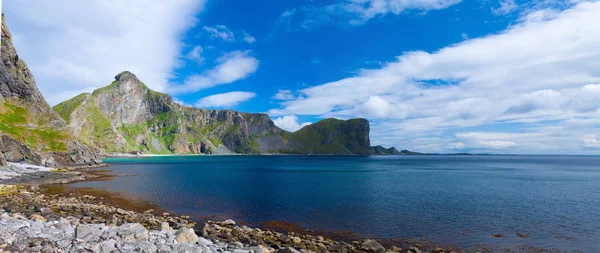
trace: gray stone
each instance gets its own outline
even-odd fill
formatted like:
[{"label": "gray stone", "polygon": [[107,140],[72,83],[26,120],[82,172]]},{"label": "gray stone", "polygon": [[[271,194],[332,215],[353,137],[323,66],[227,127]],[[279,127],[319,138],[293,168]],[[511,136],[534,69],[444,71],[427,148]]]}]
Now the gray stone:
[{"label": "gray stone", "polygon": [[129,224],[124,224],[119,227],[118,230],[117,234],[120,238],[121,237],[124,242],[135,242],[148,241],[148,237],[149,235],[148,231],[145,227],[140,224],[134,223],[127,223]]},{"label": "gray stone", "polygon": [[162,222],[161,225],[161,231],[171,231],[171,227],[170,227],[168,222]]},{"label": "gray stone", "polygon": [[92,225],[78,225],[75,230],[75,238],[78,239],[82,240],[86,242],[97,242],[101,241],[101,237],[105,230],[107,230],[107,227],[103,225],[99,224],[94,224]]},{"label": "gray stone", "polygon": [[198,248],[193,246],[192,244],[182,243],[177,243],[179,244],[174,244],[171,252],[184,253],[202,253],[202,250]]},{"label": "gray stone", "polygon": [[289,247],[283,247],[285,248],[278,249],[274,252],[277,253],[299,253],[301,252],[293,248]]},{"label": "gray stone", "polygon": [[368,252],[381,253],[385,253],[386,249],[380,244],[377,241],[373,240],[366,240],[360,245],[362,249]]}]

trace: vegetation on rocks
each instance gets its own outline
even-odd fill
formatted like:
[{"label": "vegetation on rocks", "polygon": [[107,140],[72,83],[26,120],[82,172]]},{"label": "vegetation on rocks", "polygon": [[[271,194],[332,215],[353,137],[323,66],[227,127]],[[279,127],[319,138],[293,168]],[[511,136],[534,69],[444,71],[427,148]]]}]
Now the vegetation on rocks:
[{"label": "vegetation on rocks", "polygon": [[346,121],[328,119],[305,128],[295,133],[290,133],[275,126],[268,115],[244,113],[228,110],[207,110],[182,106],[174,102],[170,96],[151,90],[131,72],[123,71],[117,75],[111,84],[88,95],[89,99],[82,95],[53,107],[64,119],[70,119],[69,124],[81,140],[108,153],[119,152],[135,152],[165,154],[188,154],[232,152],[246,154],[273,153],[322,154],[370,154],[368,121],[361,119]]}]

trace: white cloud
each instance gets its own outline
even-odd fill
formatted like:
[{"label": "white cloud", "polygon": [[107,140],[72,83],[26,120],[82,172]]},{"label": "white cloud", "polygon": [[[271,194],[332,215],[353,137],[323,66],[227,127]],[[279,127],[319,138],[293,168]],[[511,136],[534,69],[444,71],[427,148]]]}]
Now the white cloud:
[{"label": "white cloud", "polygon": [[513,113],[517,114],[522,113],[528,113],[536,110],[548,108],[555,108],[561,105],[561,95],[559,92],[552,90],[541,90],[528,94],[522,95],[518,102],[508,108],[506,112],[509,113]]},{"label": "white cloud", "polygon": [[576,110],[580,112],[592,112],[600,109],[600,84],[589,84],[591,85],[586,85],[577,92],[573,97],[570,102],[570,106],[571,106]]},{"label": "white cloud", "polygon": [[290,100],[295,99],[295,97],[292,92],[291,90],[279,90],[277,94],[273,96],[274,99],[281,100]]},{"label": "white cloud", "polygon": [[251,51],[234,51],[224,55],[217,60],[218,65],[212,69],[205,72],[206,73],[188,76],[184,82],[184,84],[172,84],[167,91],[174,93],[194,92],[216,86],[231,83],[245,78],[254,73],[258,69],[259,61],[250,55]]},{"label": "white cloud", "polygon": [[293,115],[285,115],[287,116],[280,117],[273,120],[276,126],[280,127],[280,128],[291,132],[295,132],[303,127],[311,124],[311,122],[307,122],[299,123],[298,120],[297,116]]},{"label": "white cloud", "polygon": [[584,145],[583,145],[585,149],[600,149],[600,140],[599,140],[595,138],[587,138],[583,140]]},{"label": "white cloud", "polygon": [[252,44],[256,42],[256,38],[252,36],[246,32],[244,30],[243,34],[244,32],[244,41],[250,44]]},{"label": "white cloud", "polygon": [[198,100],[195,104],[196,107],[203,108],[217,108],[232,107],[238,105],[239,103],[247,101],[256,96],[256,93],[250,92],[235,91],[232,92],[217,94],[205,97]]},{"label": "white cloud", "polygon": [[122,1],[118,0],[88,1],[53,0],[51,4],[44,0],[31,0],[29,1],[5,1],[3,6],[7,22],[14,36],[14,42],[21,58],[25,60],[35,76],[38,86],[50,104],[54,104],[70,98],[82,92],[88,92],[94,89],[108,85],[116,74],[124,70],[132,71],[153,89],[160,91],[164,90],[173,68],[178,62],[181,50],[180,35],[197,22],[195,17],[203,8],[205,0],[178,0],[162,2],[150,2],[143,0]]},{"label": "white cloud", "polygon": [[209,33],[211,38],[219,38],[225,41],[227,41],[231,42],[235,41],[235,37],[234,33],[227,28],[227,26],[223,25],[217,25],[213,27],[207,26],[202,27],[204,30]]},{"label": "white cloud", "polygon": [[466,33],[462,33],[461,36],[463,40],[467,40],[470,39],[469,35]]},{"label": "white cloud", "polygon": [[195,46],[194,48],[187,53],[186,58],[190,60],[194,61],[199,64],[200,64],[204,63],[205,59],[202,54],[203,54],[204,50],[201,46]]},{"label": "white cloud", "polygon": [[[465,128],[499,124],[515,124],[532,132],[544,132],[538,139],[525,143],[510,139],[484,140],[480,146],[509,146],[507,142],[517,143],[512,147],[534,152],[536,144],[540,151],[555,148],[558,153],[562,147],[570,148],[572,152],[578,150],[581,132],[570,132],[567,127],[543,128],[546,124],[558,124],[573,119],[590,119],[600,122],[597,85],[589,85],[600,82],[600,30],[589,24],[600,23],[600,2],[582,1],[565,10],[545,10],[555,14],[541,19],[525,17],[504,31],[483,37],[466,40],[431,53],[420,51],[407,52],[377,69],[362,69],[355,76],[294,91],[298,98],[280,102],[281,106],[270,110],[270,115],[306,115],[352,117],[368,114],[355,109],[368,104],[375,104],[371,108],[400,104],[410,105],[415,109],[407,111],[405,120],[383,110],[371,109],[370,119],[374,120],[372,139],[375,145],[381,143],[442,150],[450,148],[450,144],[459,142],[453,134]],[[570,138],[552,137],[558,134],[571,134]],[[588,131],[597,131],[597,125],[586,126]],[[383,98],[386,102],[373,103],[375,97]],[[542,9],[527,15],[539,15]],[[439,145],[429,145],[436,141]]]},{"label": "white cloud", "polygon": [[505,15],[513,12],[518,9],[519,6],[518,5],[515,1],[516,0],[500,0],[499,3],[499,7],[495,8],[492,8],[492,13],[495,15]]}]

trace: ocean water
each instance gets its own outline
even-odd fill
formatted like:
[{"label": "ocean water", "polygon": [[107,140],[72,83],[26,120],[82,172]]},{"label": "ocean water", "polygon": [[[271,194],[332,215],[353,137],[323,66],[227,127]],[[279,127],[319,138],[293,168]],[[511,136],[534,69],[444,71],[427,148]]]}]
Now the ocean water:
[{"label": "ocean water", "polygon": [[[224,216],[248,222],[262,222],[272,220],[288,221],[305,228],[330,231],[348,231],[375,238],[425,238],[470,249],[480,244],[509,246],[523,244],[539,247],[596,252],[600,251],[600,157],[588,156],[397,156],[377,157],[289,156],[188,156],[183,157],[123,158],[105,160],[114,174],[134,174],[105,181],[76,183],[73,187],[90,187],[128,193],[145,200],[149,200],[174,213],[204,216]],[[501,234],[507,238],[494,238],[491,234]],[[530,238],[520,238],[517,233],[527,234]]]}]

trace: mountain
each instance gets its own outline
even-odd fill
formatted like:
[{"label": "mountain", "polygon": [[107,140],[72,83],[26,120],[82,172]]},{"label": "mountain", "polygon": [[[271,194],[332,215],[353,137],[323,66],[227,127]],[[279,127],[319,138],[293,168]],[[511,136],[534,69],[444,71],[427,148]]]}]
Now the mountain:
[{"label": "mountain", "polygon": [[47,166],[67,166],[95,164],[99,162],[96,151],[88,147],[72,135],[64,120],[52,110],[39,91],[32,75],[24,61],[20,59],[12,43],[12,36],[2,15],[1,31],[2,35],[0,73],[0,165],[4,164],[5,160],[12,162],[25,162]]},{"label": "mountain", "polygon": [[369,123],[366,119],[356,119],[345,121],[333,119],[327,119],[305,127],[293,133],[277,128],[268,115],[257,113],[245,113],[229,110],[208,110],[183,106],[177,103],[168,95],[151,90],[131,72],[125,71],[118,74],[110,85],[96,90],[91,93],[85,93],[57,105],[53,108],[67,123],[77,137],[89,145],[102,149],[107,153],[113,152],[171,154],[217,154],[232,153],[253,154],[276,153],[299,154],[370,154]]},{"label": "mountain", "polygon": [[403,155],[403,153],[399,152],[395,147],[387,148],[385,148],[381,146],[375,146],[371,148],[373,152],[373,154],[380,155]]}]

